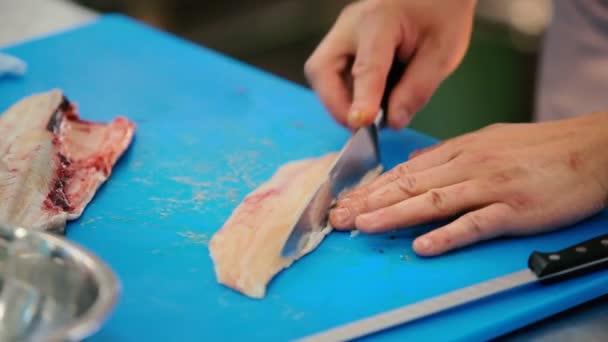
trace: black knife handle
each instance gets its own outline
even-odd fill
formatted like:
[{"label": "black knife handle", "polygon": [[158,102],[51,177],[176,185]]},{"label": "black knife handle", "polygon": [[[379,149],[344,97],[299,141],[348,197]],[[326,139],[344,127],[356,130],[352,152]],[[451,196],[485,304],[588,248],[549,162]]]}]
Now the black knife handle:
[{"label": "black knife handle", "polygon": [[604,268],[608,268],[608,233],[583,242],[559,251],[546,253],[535,251],[530,255],[528,262],[529,268],[539,277],[539,281],[543,283],[549,283],[574,277],[586,273]]},{"label": "black knife handle", "polygon": [[406,64],[401,61],[395,56],[392,65],[388,73],[385,88],[381,102],[381,108],[384,114],[381,120],[378,125],[379,128],[383,128],[387,125],[388,115],[388,109],[389,99],[392,92],[395,87],[400,80],[404,73],[406,68]]}]

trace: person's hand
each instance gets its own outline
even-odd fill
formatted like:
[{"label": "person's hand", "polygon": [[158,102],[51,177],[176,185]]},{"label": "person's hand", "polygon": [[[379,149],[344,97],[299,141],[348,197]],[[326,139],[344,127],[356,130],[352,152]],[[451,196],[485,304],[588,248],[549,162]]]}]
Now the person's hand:
[{"label": "person's hand", "polygon": [[572,119],[544,123],[492,125],[478,131],[455,138],[412,154],[411,159],[380,176],[372,182],[355,189],[339,198],[335,209],[330,212],[330,223],[337,229],[357,228],[365,233],[376,233],[460,215],[451,223],[431,231],[415,240],[413,246],[416,253],[427,256],[436,255],[483,240],[503,235],[521,235],[537,233],[575,223],[604,209],[608,196],[608,112],[592,114]]},{"label": "person's hand", "polygon": [[311,86],[327,109],[340,124],[354,128],[372,123],[379,110],[388,72],[395,56],[408,64],[405,73],[390,95],[388,105],[388,124],[394,128],[404,128],[416,113],[425,105],[441,82],[459,65],[469,44],[476,0],[363,0],[351,4],[344,9],[332,28],[305,64],[305,72]]}]

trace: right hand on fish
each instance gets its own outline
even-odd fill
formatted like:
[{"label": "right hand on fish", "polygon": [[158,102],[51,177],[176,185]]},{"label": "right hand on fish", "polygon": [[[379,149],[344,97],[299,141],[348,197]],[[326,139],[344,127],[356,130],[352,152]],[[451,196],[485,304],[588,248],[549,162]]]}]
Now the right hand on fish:
[{"label": "right hand on fish", "polygon": [[388,106],[388,124],[395,129],[404,128],[413,117],[428,101],[438,86],[460,63],[469,44],[476,0],[362,0],[350,4],[343,10],[333,27],[307,61],[305,65],[305,72],[310,84],[334,118],[343,125],[355,128],[372,123],[379,109],[388,73],[395,56],[409,65],[390,96]]}]

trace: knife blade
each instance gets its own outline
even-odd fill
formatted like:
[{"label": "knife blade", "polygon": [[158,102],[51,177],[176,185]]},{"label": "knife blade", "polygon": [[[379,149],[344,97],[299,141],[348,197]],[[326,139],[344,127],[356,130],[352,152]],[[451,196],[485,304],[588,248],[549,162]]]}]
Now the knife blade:
[{"label": "knife blade", "polygon": [[347,142],[340,152],[331,168],[327,178],[317,189],[300,214],[282,250],[282,257],[292,257],[300,255],[306,247],[309,240],[314,234],[323,230],[327,224],[327,216],[333,202],[341,192],[355,185],[370,172],[380,166],[380,159],[378,143],[378,127],[376,123],[372,125],[359,128]]},{"label": "knife blade", "polygon": [[302,342],[346,341],[363,337],[390,328],[413,322],[422,318],[426,317],[491,296],[534,283],[547,285],[572,278],[603,269],[608,269],[608,233],[600,236],[566,248],[558,251],[546,253],[535,251],[531,253],[528,259],[528,267],[510,274],[479,283],[441,295],[346,324],[315,334],[296,340]]},{"label": "knife blade", "polygon": [[282,257],[295,257],[301,255],[311,237],[323,230],[327,224],[327,216],[332,204],[339,194],[357,184],[369,173],[381,166],[378,138],[379,130],[385,126],[387,121],[386,112],[390,95],[393,89],[400,79],[405,69],[405,64],[395,59],[389,71],[381,104],[381,108],[373,124],[368,126],[358,128],[341,150],[330,170],[327,178],[313,193],[307,204],[301,211],[298,219],[292,228],[290,233],[281,252]]}]

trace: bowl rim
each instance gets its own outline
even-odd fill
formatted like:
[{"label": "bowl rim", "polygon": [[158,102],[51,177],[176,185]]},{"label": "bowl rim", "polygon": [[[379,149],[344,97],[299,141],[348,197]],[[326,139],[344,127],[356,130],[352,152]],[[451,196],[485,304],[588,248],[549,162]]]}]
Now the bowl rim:
[{"label": "bowl rim", "polygon": [[45,336],[43,340],[56,341],[79,341],[91,336],[100,330],[101,326],[108,320],[117,303],[122,291],[122,285],[118,277],[105,261],[96,255],[92,251],[80,244],[66,238],[50,232],[26,229],[21,227],[11,229],[14,239],[23,239],[28,236],[39,239],[48,244],[54,249],[60,249],[66,251],[78,266],[89,271],[98,289],[97,299],[93,303],[84,313],[68,323],[51,331]]}]

